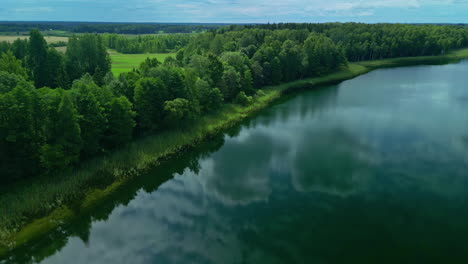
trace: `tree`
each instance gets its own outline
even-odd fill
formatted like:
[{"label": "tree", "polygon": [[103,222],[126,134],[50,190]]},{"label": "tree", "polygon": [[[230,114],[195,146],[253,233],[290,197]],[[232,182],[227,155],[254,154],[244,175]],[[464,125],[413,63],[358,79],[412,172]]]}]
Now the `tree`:
[{"label": "tree", "polygon": [[253,61],[251,65],[251,71],[253,79],[254,86],[257,87],[261,87],[264,83],[263,67],[261,66],[259,62],[255,61]]},{"label": "tree", "polygon": [[326,73],[337,68],[338,66],[346,63],[346,60],[344,56],[342,51],[328,38],[322,35],[315,34],[311,34],[307,39],[304,44],[305,62],[306,73],[310,76],[314,74],[320,75],[321,74]]},{"label": "tree", "polygon": [[253,79],[251,71],[248,67],[244,72],[242,80],[242,90],[248,94],[252,94],[254,93],[253,84]]},{"label": "tree", "polygon": [[185,86],[183,74],[180,68],[163,66],[158,67],[150,69],[147,74],[148,77],[158,78],[162,80],[168,92],[169,99],[171,100],[177,98],[182,98],[189,99],[189,92],[186,86]]},{"label": "tree", "polygon": [[141,77],[138,73],[134,72],[130,72],[126,73],[121,73],[118,78],[117,80],[112,81],[109,85],[110,90],[112,91],[115,96],[124,96],[131,101],[133,101],[136,83]]},{"label": "tree", "polygon": [[98,65],[94,71],[93,80],[97,85],[102,86],[105,84],[104,79],[104,78],[106,74]]},{"label": "tree", "polygon": [[[220,85],[221,79],[222,81],[222,76],[224,71],[224,67],[222,63],[218,57],[214,54],[210,53],[207,56],[208,61],[207,66],[207,74],[212,85],[216,86]],[[203,77],[202,75],[199,76]]]},{"label": "tree", "polygon": [[31,74],[34,81],[36,87],[48,86],[48,76],[49,78],[47,61],[48,49],[46,41],[38,30],[32,30],[30,33],[30,39],[28,49],[28,56],[27,63],[30,70],[31,68]]},{"label": "tree", "polygon": [[15,74],[9,73],[4,71],[0,71],[0,94],[6,93],[11,91],[12,90],[17,86],[20,84],[25,85],[29,85],[27,86],[33,87],[33,85],[29,83],[23,78],[22,77]]},{"label": "tree", "polygon": [[247,57],[243,54],[239,52],[225,52],[220,57],[222,62],[234,68],[237,72],[242,73],[243,73],[247,66],[249,62]]},{"label": "tree", "polygon": [[290,40],[286,40],[282,45],[282,49],[280,54],[280,58],[282,69],[282,74],[285,81],[290,81],[294,80],[299,77],[302,71],[302,52],[300,48],[294,41]]},{"label": "tree", "polygon": [[160,78],[141,78],[136,84],[135,90],[134,103],[137,114],[138,126],[143,130],[155,130],[161,127],[162,115],[164,106],[164,102],[168,99],[168,93],[166,88],[163,82]]},{"label": "tree", "polygon": [[271,62],[271,80],[272,84],[278,84],[281,82],[282,78],[282,66],[280,61],[278,57],[274,57],[274,58]]},{"label": "tree", "polygon": [[221,90],[224,96],[225,100],[229,101],[233,99],[239,92],[241,87],[241,78],[239,73],[231,66],[227,66],[223,74],[223,79],[224,85],[223,85]]},{"label": "tree", "polygon": [[146,77],[148,77],[147,75],[150,69],[158,67],[162,63],[156,58],[151,58],[147,57],[140,65],[139,70],[142,75]]},{"label": "tree", "polygon": [[70,88],[70,83],[65,67],[64,61],[65,59],[63,55],[54,48],[50,48],[48,52],[47,64],[48,82],[48,87],[55,88],[60,87],[66,89]]},{"label": "tree", "polygon": [[173,67],[182,67],[182,63],[178,60],[175,58],[171,56],[167,56],[169,57],[166,57],[163,64],[166,66]]},{"label": "tree", "polygon": [[101,151],[101,145],[100,145],[103,135],[104,130],[106,129],[107,121],[104,113],[104,109],[96,97],[97,89],[99,89],[91,80],[83,79],[75,82],[73,85],[72,90],[76,98],[76,107],[80,115],[79,122],[81,133],[81,137],[83,142],[82,155],[85,157],[90,157]]},{"label": "tree", "polygon": [[105,134],[106,145],[111,148],[120,146],[129,142],[132,138],[134,128],[136,124],[134,120],[136,114],[132,109],[132,104],[126,97],[122,96],[121,97],[113,98],[110,105],[109,114],[109,121],[108,128]]},{"label": "tree", "polygon": [[42,166],[50,170],[62,170],[72,164],[77,162],[79,160],[80,152],[82,147],[81,132],[78,122],[79,116],[73,104],[71,95],[68,93],[64,93],[56,113],[57,117],[56,120],[56,124],[52,131],[51,143],[41,146],[41,156],[40,158]]},{"label": "tree", "polygon": [[222,53],[223,51],[223,45],[224,41],[222,35],[219,34],[214,37],[215,38],[211,41],[210,46],[210,51],[215,54],[218,55]]},{"label": "tree", "polygon": [[31,175],[38,167],[38,160],[39,146],[41,141],[42,135],[35,122],[36,116],[35,107],[37,102],[37,98],[33,87],[21,83],[9,92],[0,96],[0,174],[5,181],[16,179]]},{"label": "tree", "polygon": [[65,63],[68,76],[72,80],[78,79],[87,73],[93,76],[98,72],[99,81],[111,70],[111,61],[106,48],[103,43],[102,36],[95,34],[82,34],[84,35],[70,37],[67,47],[66,56],[66,61]]},{"label": "tree", "polygon": [[180,127],[194,119],[193,111],[192,111],[190,103],[188,100],[181,98],[177,98],[170,101],[166,101],[164,104],[165,123],[170,127]]},{"label": "tree", "polygon": [[15,74],[24,78],[27,78],[27,74],[25,69],[22,66],[22,64],[20,60],[16,59],[16,58],[11,51],[9,51],[6,53],[1,54],[0,61],[0,71],[4,71],[10,73]]},{"label": "tree", "polygon": [[224,100],[221,91],[217,88],[212,88],[207,81],[200,79],[196,81],[196,87],[195,89],[198,96],[199,104],[200,102],[200,107],[202,112],[209,112],[214,111],[218,109],[222,106]]},{"label": "tree", "polygon": [[28,40],[26,39],[22,40],[18,38],[12,43],[11,50],[16,58],[20,60],[22,60],[27,56],[28,50]]}]

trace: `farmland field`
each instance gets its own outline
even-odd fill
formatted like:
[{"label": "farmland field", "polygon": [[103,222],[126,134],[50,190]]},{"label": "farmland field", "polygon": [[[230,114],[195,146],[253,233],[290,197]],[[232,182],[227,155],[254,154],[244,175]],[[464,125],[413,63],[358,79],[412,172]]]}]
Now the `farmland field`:
[{"label": "farmland field", "polygon": [[130,71],[134,68],[138,67],[146,58],[157,58],[161,62],[163,62],[165,58],[175,55],[174,53],[156,54],[125,54],[119,53],[113,50],[109,51],[112,62],[112,73],[117,76],[121,73]]},{"label": "farmland field", "polygon": [[[44,36],[44,37],[48,44],[52,43],[56,43],[61,41],[66,42],[68,42],[68,37],[47,36]],[[17,39],[19,38],[22,39],[29,39],[29,36],[12,36],[0,35],[0,42],[2,41],[13,42]]]}]

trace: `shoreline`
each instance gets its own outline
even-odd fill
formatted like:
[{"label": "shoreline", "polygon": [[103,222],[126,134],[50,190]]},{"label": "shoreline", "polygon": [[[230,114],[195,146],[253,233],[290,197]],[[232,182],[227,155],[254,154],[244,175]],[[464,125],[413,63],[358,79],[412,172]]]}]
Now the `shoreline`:
[{"label": "shoreline", "polygon": [[[107,197],[118,190],[123,184],[144,173],[149,169],[157,166],[161,163],[197,146],[235,126],[271,105],[286,94],[299,91],[342,82],[381,68],[386,68],[430,64],[444,64],[468,58],[468,49],[463,49],[439,56],[410,57],[352,63],[333,73],[324,76],[299,80],[274,86],[262,87],[265,95],[256,98],[252,104],[247,106],[241,106],[229,104],[225,105],[219,112],[205,116],[196,121],[190,128],[168,131],[136,140],[125,147],[106,155],[84,163],[76,170],[62,174],[61,177],[41,177],[37,180],[24,182],[15,185],[0,196],[0,258],[7,256],[10,252],[35,240],[97,206]],[[35,208],[44,203],[48,205],[49,209]],[[28,209],[38,210],[27,217]],[[21,195],[29,191],[33,193],[27,197]],[[55,192],[44,193],[52,188]],[[9,206],[4,204],[13,201]],[[27,201],[32,204],[24,205]],[[22,209],[15,208],[15,204]],[[64,197],[55,198],[60,195]]]}]

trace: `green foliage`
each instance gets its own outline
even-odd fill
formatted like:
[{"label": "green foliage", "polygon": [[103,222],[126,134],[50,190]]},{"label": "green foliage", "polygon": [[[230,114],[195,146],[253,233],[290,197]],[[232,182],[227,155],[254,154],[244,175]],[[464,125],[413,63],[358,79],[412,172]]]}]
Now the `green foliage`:
[{"label": "green foliage", "polygon": [[262,90],[257,90],[256,94],[255,92],[255,97],[260,98],[266,95],[266,93]]},{"label": "green foliage", "polygon": [[[224,71],[224,67],[220,59],[215,55],[211,53],[210,52],[207,56],[208,61],[206,67],[207,65],[207,74],[206,79],[212,84],[210,85],[219,86],[222,79],[222,76]],[[204,77],[201,74],[200,77]]]},{"label": "green foliage", "polygon": [[50,87],[56,88],[59,87],[66,89],[70,88],[70,81],[67,74],[64,63],[65,59],[64,55],[56,50],[55,48],[51,48],[48,50],[48,54],[47,67],[49,76],[48,85]]},{"label": "green foliage", "polygon": [[[7,53],[1,56],[0,71],[5,71],[25,77],[29,76],[31,80],[33,80],[36,87],[48,87],[69,89],[72,81],[79,78],[86,73],[93,75],[95,81],[100,85],[104,85],[103,78],[110,70],[110,59],[105,46],[103,44],[101,36],[94,34],[87,34],[79,36],[74,36],[70,38],[70,42],[65,55],[59,52],[54,47],[49,47],[41,33],[37,30],[31,30],[29,40],[23,40],[17,39],[11,44],[5,45],[0,42],[0,53]],[[21,67],[24,62],[26,73]]]},{"label": "green foliage", "polygon": [[160,53],[174,52],[183,47],[186,46],[192,37],[192,34],[175,34],[153,35],[140,36],[134,37],[130,37],[114,34],[104,34],[103,39],[107,47],[117,50],[119,52],[126,54]]},{"label": "green foliage", "polygon": [[24,78],[27,78],[27,74],[25,69],[22,66],[22,62],[15,57],[11,51],[6,52],[8,53],[3,53],[0,58],[0,71],[2,71],[6,72],[20,76]]},{"label": "green foliage", "polygon": [[84,144],[81,150],[83,156],[88,157],[92,156],[99,152],[104,130],[106,129],[107,121],[104,113],[104,109],[96,97],[99,96],[98,88],[100,89],[91,79],[89,76],[74,82],[72,90],[76,98],[76,107],[80,116],[79,121],[79,125],[81,129],[81,137]]},{"label": "green foliage", "polygon": [[38,167],[37,158],[39,150],[38,145],[41,140],[41,136],[39,127],[40,123],[36,119],[37,116],[35,110],[37,103],[37,97],[32,86],[22,83],[7,93],[0,95],[0,166],[1,172],[0,174],[4,181],[21,178],[33,172]]},{"label": "green foliage", "polygon": [[[48,169],[62,169],[78,161],[83,142],[81,138],[81,130],[79,124],[79,116],[73,104],[72,97],[69,93],[64,93],[56,114],[57,116],[55,125],[51,132],[52,134],[50,147],[45,146],[41,151],[41,160],[44,167]],[[60,158],[60,160],[51,160],[51,158]]]},{"label": "green foliage", "polygon": [[252,74],[250,69],[248,67],[244,72],[242,80],[242,90],[248,94],[250,94],[254,93],[254,84]]},{"label": "green foliage", "polygon": [[162,64],[161,63],[157,58],[151,58],[147,57],[144,62],[141,63],[139,69],[142,75],[145,76],[147,75],[149,70],[158,66]]},{"label": "green foliage", "polygon": [[181,98],[177,98],[170,101],[166,101],[164,104],[164,110],[165,120],[166,124],[170,127],[179,127],[185,124],[194,119],[193,111],[190,103],[188,100]]},{"label": "green foliage", "polygon": [[169,99],[182,98],[189,99],[189,91],[185,85],[184,80],[183,73],[180,68],[171,67],[163,66],[158,67],[150,69],[147,75],[148,77],[159,78],[163,81],[168,93],[167,94]]},{"label": "green foliage", "polygon": [[282,67],[282,75],[285,81],[289,81],[297,79],[301,75],[303,71],[302,62],[303,52],[300,46],[291,40],[287,40],[283,43],[281,51],[279,55]]},{"label": "green foliage", "polygon": [[120,96],[122,97],[113,98],[111,102],[108,117],[108,128],[105,134],[105,140],[108,147],[112,148],[121,146],[127,143],[132,139],[134,127],[137,125],[134,120],[136,113],[132,109],[132,103],[124,96]]},{"label": "green foliage", "polygon": [[20,84],[23,85],[28,85],[32,86],[32,84],[27,83],[24,78],[21,77],[15,74],[6,72],[7,71],[0,71],[0,94],[6,93],[10,91],[18,85]]},{"label": "green foliage", "polygon": [[253,100],[251,96],[248,96],[244,93],[246,92],[241,91],[236,97],[234,101],[234,103],[244,106],[246,106],[252,103]]},{"label": "green foliage", "polygon": [[200,79],[196,81],[196,91],[202,112],[211,112],[221,108],[224,100],[221,91],[217,88],[212,88],[207,81]]},{"label": "green foliage", "polygon": [[306,74],[310,76],[314,73],[320,75],[331,71],[335,69],[339,66],[346,63],[346,60],[344,56],[342,51],[333,43],[331,39],[322,35],[311,34],[304,43],[304,50],[305,56],[304,62]]},{"label": "green foliage", "polygon": [[158,78],[145,77],[140,79],[136,84],[135,90],[134,103],[137,114],[137,118],[139,127],[144,130],[155,130],[160,128],[162,120],[164,103],[168,99],[168,94],[167,89],[162,80]]},{"label": "green foliage", "polygon": [[127,97],[130,101],[133,101],[136,82],[139,80],[140,76],[138,73],[134,72],[127,72],[129,73],[124,73],[120,75],[119,75],[118,79],[114,80],[108,85],[111,91],[117,96],[123,96]]},{"label": "green foliage", "polygon": [[182,63],[178,60],[175,58],[171,56],[167,57],[166,57],[163,64],[165,65],[163,66],[176,67],[181,67],[182,65]]},{"label": "green foliage", "polygon": [[47,61],[48,54],[48,47],[46,41],[38,30],[32,30],[30,33],[30,37],[28,49],[27,63],[29,68],[36,87],[48,86],[48,77],[49,77]]},{"label": "green foliage", "polygon": [[221,90],[224,96],[225,100],[229,101],[233,99],[238,93],[241,89],[241,78],[240,73],[236,71],[234,67],[230,66],[227,66],[224,71],[222,79],[223,83],[222,87],[221,85]]},{"label": "green foliage", "polygon": [[18,38],[13,42],[11,46],[11,50],[16,58],[22,60],[27,56],[28,52],[28,40],[26,39],[23,40]]},{"label": "green foliage", "polygon": [[94,76],[97,72],[99,79],[102,75],[102,78],[110,71],[111,63],[109,55],[104,44],[101,36],[96,34],[86,34],[78,36],[72,36],[69,40],[66,53],[66,58],[65,63],[67,72],[71,80],[78,79],[86,73]]},{"label": "green foliage", "polygon": [[229,66],[233,67],[236,71],[240,73],[245,71],[249,64],[248,57],[243,54],[239,52],[226,52],[222,54],[220,58],[222,62],[226,64],[229,68]]}]

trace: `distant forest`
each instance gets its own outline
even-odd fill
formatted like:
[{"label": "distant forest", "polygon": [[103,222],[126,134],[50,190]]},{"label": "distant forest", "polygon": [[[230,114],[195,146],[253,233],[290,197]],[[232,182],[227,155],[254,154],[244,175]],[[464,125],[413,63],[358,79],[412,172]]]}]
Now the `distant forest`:
[{"label": "distant forest", "polygon": [[149,49],[162,44],[161,39],[147,38],[137,38],[133,41],[124,41],[120,36],[101,34],[79,34],[71,38],[64,54],[47,45],[46,41],[38,30],[31,31],[29,40],[18,40],[13,43],[0,43],[0,183],[16,181],[23,178],[47,174],[54,174],[75,166],[80,162],[124,145],[136,137],[190,126],[201,116],[218,111],[225,104],[249,105],[264,94],[263,87],[304,78],[322,76],[347,66],[348,62],[409,56],[440,55],[459,48],[468,47],[468,27],[458,26],[388,24],[329,23],[325,24],[293,24],[231,25],[194,35],[187,39],[166,35],[165,45],[178,49],[176,57],[169,57],[163,62],[153,59],[147,59],[134,71],[115,76],[110,73],[111,67],[109,55],[106,51],[106,45],[121,49]]},{"label": "distant forest", "polygon": [[201,32],[213,29],[217,29],[227,24],[177,23],[108,23],[86,22],[0,22],[0,32],[29,32],[30,30],[37,29],[41,31],[51,30],[72,32],[73,33],[105,33],[128,34],[153,34],[162,32],[165,33],[186,33]]}]

